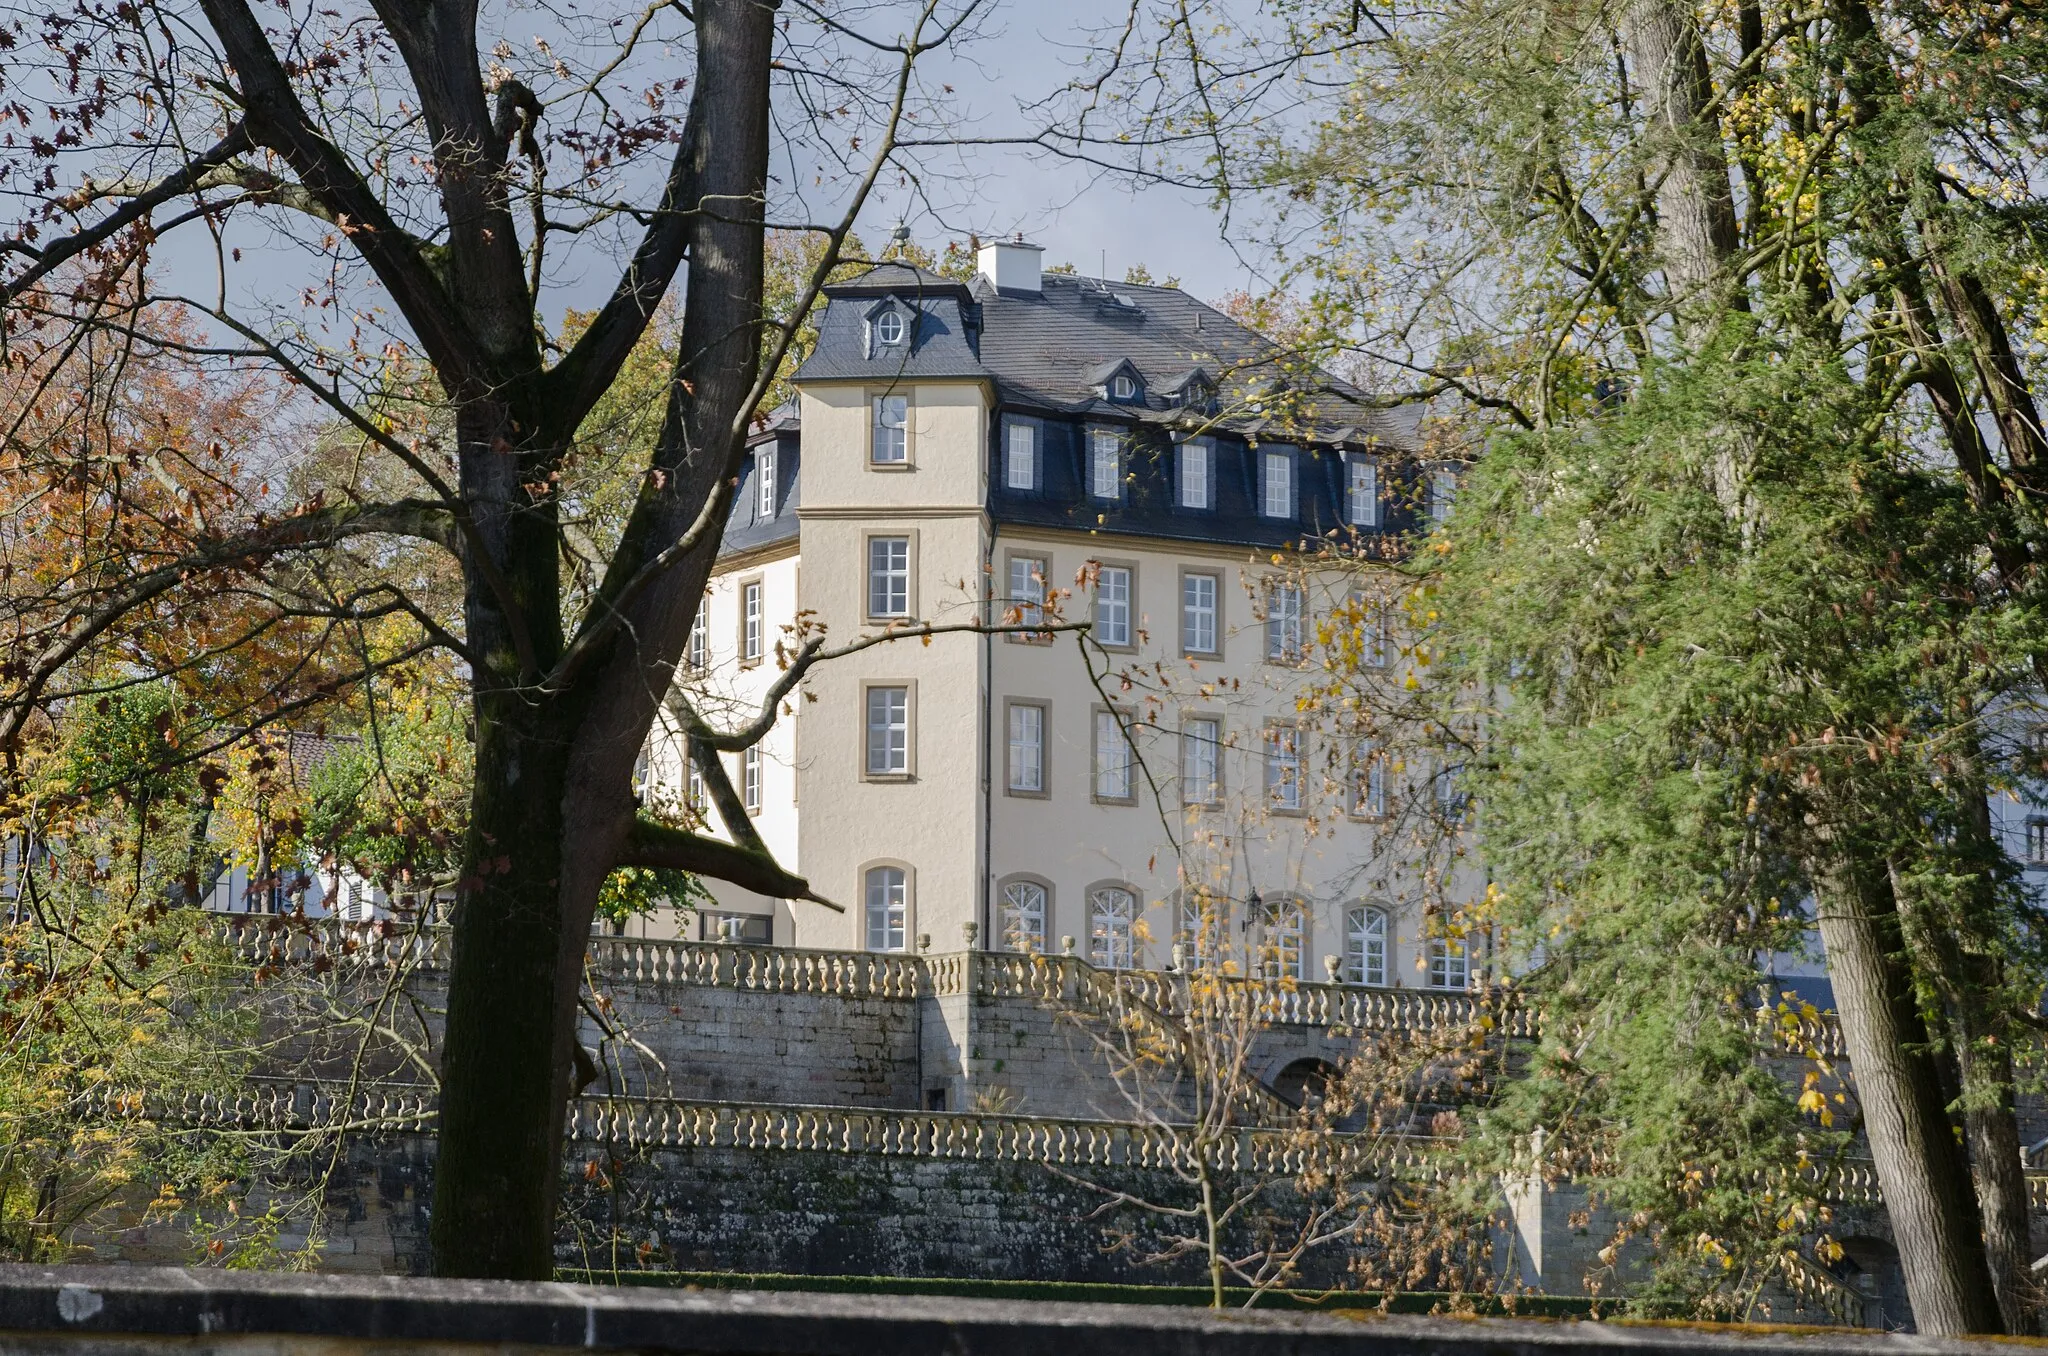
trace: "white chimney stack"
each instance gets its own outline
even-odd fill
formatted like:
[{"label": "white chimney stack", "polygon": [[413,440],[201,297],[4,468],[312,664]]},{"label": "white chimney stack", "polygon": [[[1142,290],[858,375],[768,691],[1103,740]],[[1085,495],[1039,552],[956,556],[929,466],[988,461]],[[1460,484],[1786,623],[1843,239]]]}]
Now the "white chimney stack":
[{"label": "white chimney stack", "polygon": [[983,245],[977,255],[978,273],[989,280],[999,291],[1028,293],[1035,295],[1042,293],[1041,270],[1042,247],[1026,242],[1020,232],[1013,239]]}]

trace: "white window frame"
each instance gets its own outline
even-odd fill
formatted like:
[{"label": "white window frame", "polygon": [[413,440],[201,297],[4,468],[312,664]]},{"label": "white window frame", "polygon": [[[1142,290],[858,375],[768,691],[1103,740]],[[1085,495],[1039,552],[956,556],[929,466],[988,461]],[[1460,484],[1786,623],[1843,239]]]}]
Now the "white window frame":
[{"label": "white window frame", "polygon": [[1305,978],[1304,965],[1309,937],[1307,911],[1303,901],[1290,895],[1261,900],[1262,917],[1257,920],[1259,946],[1249,968],[1255,976],[1272,981],[1300,981]]},{"label": "white window frame", "polygon": [[1038,700],[1009,699],[1005,704],[1005,792],[1012,796],[1042,799],[1048,797],[1050,784],[1048,755],[1049,703]]},{"label": "white window frame", "polygon": [[1126,805],[1136,802],[1136,752],[1129,728],[1130,715],[1107,707],[1095,707],[1091,723],[1091,797],[1096,803]]},{"label": "white window frame", "polygon": [[1464,940],[1439,936],[1429,938],[1426,949],[1428,988],[1450,991],[1465,991],[1469,989],[1471,958],[1468,945]]},{"label": "white window frame", "polygon": [[[1181,650],[1183,655],[1193,657],[1220,657],[1222,652],[1222,576],[1218,571],[1184,570],[1181,576]],[[1202,639],[1198,629],[1204,610],[1194,599],[1202,590],[1193,583],[1199,580],[1207,585],[1206,619],[1209,645],[1204,647],[1197,643]]]},{"label": "white window frame", "polygon": [[760,663],[765,653],[765,581],[758,576],[740,582],[738,592],[740,607],[740,662],[749,666]]},{"label": "white window frame", "polygon": [[910,683],[879,681],[862,685],[863,736],[861,758],[864,781],[897,781],[909,779],[914,774],[914,685]]},{"label": "white window frame", "polygon": [[1303,755],[1303,730],[1298,724],[1274,723],[1267,726],[1264,733],[1265,788],[1268,807],[1277,813],[1292,814],[1302,812],[1305,802],[1303,775],[1306,761]]},{"label": "white window frame", "polygon": [[1380,509],[1378,467],[1377,460],[1365,454],[1353,453],[1346,463],[1346,519],[1351,526],[1377,528],[1380,524]]},{"label": "white window frame", "polygon": [[1262,517],[1273,520],[1292,520],[1297,517],[1294,454],[1289,450],[1269,448],[1263,451],[1261,458],[1260,508]]},{"label": "white window frame", "polygon": [[691,670],[701,671],[707,668],[709,663],[709,639],[708,600],[702,600],[693,617],[686,652],[686,663]]},{"label": "white window frame", "polygon": [[[1050,556],[1029,552],[1017,552],[1006,556],[1003,606],[996,620],[1005,624],[1036,625],[1044,621],[1051,569]],[[1049,643],[1053,638],[1052,633],[1008,632],[1005,638],[1012,643]]]},{"label": "white window frame", "polygon": [[1137,917],[1137,893],[1124,884],[1106,884],[1090,888],[1088,895],[1088,960],[1100,969],[1133,969],[1136,962],[1135,926]]},{"label": "white window frame", "polygon": [[1215,497],[1214,489],[1215,447],[1212,440],[1205,438],[1190,438],[1180,442],[1176,459],[1178,474],[1177,503],[1183,509],[1208,511],[1213,509]]},{"label": "white window frame", "polygon": [[1354,749],[1351,771],[1351,813],[1354,818],[1369,819],[1383,819],[1387,812],[1387,754],[1376,744],[1367,740]]},{"label": "white window frame", "polygon": [[1307,609],[1306,588],[1302,585],[1291,581],[1275,580],[1268,583],[1266,590],[1266,659],[1271,663],[1300,664],[1304,657],[1304,615]]},{"label": "white window frame", "polygon": [[910,872],[908,866],[888,862],[869,865],[862,873],[863,897],[863,949],[873,952],[904,952],[907,948],[910,908]]},{"label": "white window frame", "polygon": [[1119,373],[1111,378],[1110,394],[1112,399],[1118,401],[1130,401],[1136,398],[1138,390],[1137,381],[1127,373]]},{"label": "white window frame", "polygon": [[1441,525],[1447,522],[1451,516],[1458,490],[1458,472],[1452,467],[1436,467],[1430,471],[1428,515],[1433,524]]},{"label": "white window frame", "polygon": [[[900,468],[910,465],[910,445],[911,409],[909,396],[905,394],[886,393],[873,396],[870,423],[870,466],[885,468]],[[888,419],[900,407],[900,423],[889,423]]]},{"label": "white window frame", "polygon": [[1388,984],[1390,923],[1387,911],[1375,906],[1358,906],[1347,910],[1345,940],[1345,975],[1350,984],[1384,987]]},{"label": "white window frame", "polygon": [[2023,825],[2024,839],[2024,860],[2031,864],[2048,865],[2048,818],[2030,816]]},{"label": "white window frame", "polygon": [[1124,496],[1124,437],[1113,429],[1095,427],[1088,431],[1088,492],[1090,498],[1100,502],[1121,502]]},{"label": "white window frame", "polygon": [[1004,882],[1000,892],[998,945],[1005,951],[1030,954],[1043,954],[1047,948],[1047,933],[1051,915],[1051,887],[1043,880],[1021,877]]},{"label": "white window frame", "polygon": [[757,744],[741,750],[741,795],[742,807],[750,814],[759,815],[763,805],[763,763],[762,752]]},{"label": "white window frame", "polygon": [[701,770],[690,752],[686,740],[683,758],[685,773],[685,797],[689,808],[701,818],[709,816],[710,802],[708,787]]},{"label": "white window frame", "polygon": [[[915,543],[911,533],[872,533],[864,538],[865,615],[871,620],[885,621],[906,619],[914,615],[915,597],[913,588]],[[900,563],[896,558],[900,547]]]},{"label": "white window frame", "polygon": [[1014,419],[1004,421],[1004,487],[1012,492],[1036,492],[1040,487],[1040,427],[1036,420]]},{"label": "white window frame", "polygon": [[756,512],[758,520],[764,521],[774,519],[777,509],[777,478],[778,462],[777,451],[773,443],[762,445],[755,455],[756,493]]},{"label": "white window frame", "polygon": [[1211,715],[1189,715],[1183,717],[1181,732],[1181,757],[1180,776],[1182,805],[1217,805],[1222,799],[1223,751],[1221,718]]},{"label": "white window frame", "polygon": [[[894,306],[890,306],[877,313],[874,322],[875,337],[878,344],[885,347],[893,347],[903,343],[909,332],[909,325],[900,308]],[[895,332],[892,338],[886,331],[889,321],[895,321]]]},{"label": "white window frame", "polygon": [[[1131,649],[1136,647],[1135,606],[1137,588],[1137,570],[1135,564],[1098,562],[1094,594],[1093,637],[1099,645],[1109,649]],[[1119,583],[1122,596],[1120,600],[1113,596]]]}]

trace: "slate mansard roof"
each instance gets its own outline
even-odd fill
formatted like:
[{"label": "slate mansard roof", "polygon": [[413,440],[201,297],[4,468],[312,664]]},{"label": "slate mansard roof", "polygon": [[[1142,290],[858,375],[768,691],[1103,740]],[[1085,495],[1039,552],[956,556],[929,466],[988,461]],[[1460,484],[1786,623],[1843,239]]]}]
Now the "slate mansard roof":
[{"label": "slate mansard roof", "polygon": [[[1378,531],[1393,535],[1414,527],[1416,416],[1372,410],[1361,392],[1333,378],[1289,376],[1270,341],[1179,289],[1045,273],[1040,294],[996,289],[984,276],[969,284],[901,264],[885,264],[826,290],[817,347],[796,373],[797,382],[977,379],[993,387],[998,412],[989,439],[989,513],[998,522],[1281,549],[1345,528],[1345,455],[1391,453],[1380,473],[1383,501]],[[753,441],[755,448],[774,447],[778,508],[763,520],[754,488],[759,458],[750,460],[726,529],[725,552],[758,549],[797,533],[799,434],[793,410],[781,412]],[[1086,477],[1090,429],[1112,427],[1125,437],[1125,491],[1115,502],[1092,499]],[[1211,508],[1183,509],[1176,496],[1178,444],[1197,435],[1211,448]],[[1010,490],[1003,474],[1004,424],[1029,420],[1037,429],[1039,476],[1031,491]],[[1298,511],[1293,519],[1268,518],[1260,512],[1266,453],[1288,456]],[[875,319],[893,307],[907,320],[904,343],[879,343]],[[1115,399],[1112,382],[1129,375],[1137,388],[1131,399]]]}]

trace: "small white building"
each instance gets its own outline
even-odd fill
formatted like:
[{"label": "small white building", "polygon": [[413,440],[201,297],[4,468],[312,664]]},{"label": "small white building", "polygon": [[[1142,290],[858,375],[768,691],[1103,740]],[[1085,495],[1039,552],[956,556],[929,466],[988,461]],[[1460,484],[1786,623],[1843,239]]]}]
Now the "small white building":
[{"label": "small white building", "polygon": [[[973,284],[891,264],[826,290],[816,350],[797,372],[798,400],[757,436],[679,686],[716,728],[743,725],[777,675],[794,627],[823,625],[833,645],[911,625],[1060,619],[1093,623],[1089,653],[1074,637],[961,632],[886,643],[814,668],[765,742],[723,764],[766,846],[846,912],[715,887],[745,939],[782,945],[889,950],[983,946],[1075,951],[1103,966],[1161,966],[1188,936],[1182,902],[1199,883],[1232,936],[1257,936],[1270,966],[1319,980],[1331,956],[1351,983],[1464,987],[1469,964],[1460,945],[1425,924],[1419,878],[1400,863],[1391,800],[1431,779],[1360,750],[1333,750],[1295,714],[1319,620],[1357,594],[1361,570],[1327,567],[1326,550],[1398,543],[1447,507],[1455,479],[1416,461],[1411,424],[1373,411],[1340,381],[1289,379],[1271,343],[1181,291],[1040,272],[1037,247],[1017,242],[984,248]],[[656,729],[644,792],[694,807],[719,828],[680,738]],[[1402,664],[1393,639],[1368,662]],[[691,926],[714,936],[721,917],[706,915]]]}]

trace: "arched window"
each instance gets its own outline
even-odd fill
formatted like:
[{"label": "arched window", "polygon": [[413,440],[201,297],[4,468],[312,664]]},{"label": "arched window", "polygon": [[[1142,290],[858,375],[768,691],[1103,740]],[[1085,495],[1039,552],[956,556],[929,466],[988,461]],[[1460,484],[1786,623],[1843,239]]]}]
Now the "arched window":
[{"label": "arched window", "polygon": [[1452,938],[1431,938],[1427,948],[1428,984],[1435,989],[1463,990],[1469,987],[1469,954],[1464,940]]},{"label": "arched window", "polygon": [[900,311],[892,308],[882,311],[875,319],[875,333],[877,341],[883,345],[893,346],[902,342],[905,332],[905,321]]},{"label": "arched window", "polygon": [[1260,901],[1254,916],[1258,924],[1257,944],[1251,967],[1254,974],[1267,979],[1287,979],[1299,981],[1303,978],[1303,957],[1305,933],[1305,915],[1300,901],[1289,897],[1279,897]]},{"label": "arched window", "polygon": [[1015,880],[1004,885],[1001,894],[1001,946],[1008,951],[1031,954],[1043,953],[1046,949],[1046,936],[1049,892],[1043,883],[1031,880]]},{"label": "arched window", "polygon": [[1089,898],[1090,905],[1088,951],[1088,959],[1098,967],[1110,969],[1132,968],[1135,963],[1135,946],[1136,896],[1129,890],[1119,886],[1104,886],[1091,891]]},{"label": "arched window", "polygon": [[1388,922],[1386,913],[1379,908],[1359,907],[1347,911],[1345,973],[1349,983],[1384,987],[1388,981]]},{"label": "arched window", "polygon": [[908,894],[906,870],[896,866],[877,866],[865,872],[865,926],[866,948],[871,951],[898,952],[905,950]]}]

